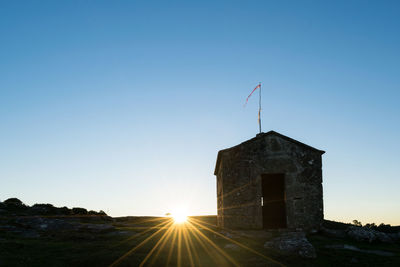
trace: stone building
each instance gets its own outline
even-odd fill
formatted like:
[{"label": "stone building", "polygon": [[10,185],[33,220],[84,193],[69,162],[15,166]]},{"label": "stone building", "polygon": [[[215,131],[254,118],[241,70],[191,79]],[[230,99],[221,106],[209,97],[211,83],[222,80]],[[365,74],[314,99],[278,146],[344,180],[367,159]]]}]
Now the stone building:
[{"label": "stone building", "polygon": [[283,228],[296,229],[300,228],[305,230],[318,229],[323,219],[322,163],[322,155],[325,151],[319,150],[271,130],[266,133],[260,133],[256,137],[230,148],[219,151],[214,173],[217,177],[218,226],[233,229],[264,229]]}]

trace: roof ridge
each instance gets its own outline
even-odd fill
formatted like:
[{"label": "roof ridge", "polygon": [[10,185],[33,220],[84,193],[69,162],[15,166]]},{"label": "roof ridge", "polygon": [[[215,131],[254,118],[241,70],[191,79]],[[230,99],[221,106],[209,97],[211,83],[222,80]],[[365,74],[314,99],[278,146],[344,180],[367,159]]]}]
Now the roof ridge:
[{"label": "roof ridge", "polygon": [[239,144],[229,148],[223,149],[218,152],[216,165],[214,174],[216,175],[220,161],[221,155],[224,152],[236,148],[245,144],[253,141],[261,137],[263,137],[269,135],[275,135],[279,137],[288,141],[304,147],[321,153],[321,155],[325,153],[325,151],[317,149],[313,147],[301,142],[289,137],[272,130],[271,130],[267,132],[263,132],[259,133],[254,137]]}]

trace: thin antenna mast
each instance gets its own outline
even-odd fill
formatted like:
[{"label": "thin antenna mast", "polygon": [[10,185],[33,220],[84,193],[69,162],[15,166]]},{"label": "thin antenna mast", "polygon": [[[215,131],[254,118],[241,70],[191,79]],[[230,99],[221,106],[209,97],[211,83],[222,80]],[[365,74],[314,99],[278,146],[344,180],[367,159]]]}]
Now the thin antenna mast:
[{"label": "thin antenna mast", "polygon": [[261,133],[262,132],[261,127],[261,82],[259,82],[259,110],[258,115],[259,129],[259,133]]}]

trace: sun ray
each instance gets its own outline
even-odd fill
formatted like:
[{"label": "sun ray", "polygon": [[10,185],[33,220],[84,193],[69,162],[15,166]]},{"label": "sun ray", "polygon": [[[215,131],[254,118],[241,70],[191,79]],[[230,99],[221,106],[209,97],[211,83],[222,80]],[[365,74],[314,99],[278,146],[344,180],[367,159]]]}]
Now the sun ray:
[{"label": "sun ray", "polygon": [[[110,267],[116,266],[128,256],[139,248],[143,246],[145,244],[161,231],[165,229],[163,228],[161,228],[155,232],[140,243],[130,250],[123,255],[111,264]],[[173,222],[168,223],[171,225],[172,223]]]},{"label": "sun ray", "polygon": [[91,254],[90,257],[96,257],[104,253],[108,250],[113,249],[127,242],[135,239],[140,237],[149,232],[155,229],[164,227],[167,223],[168,225],[168,220],[167,222],[163,222],[156,225],[147,229],[146,230],[129,237],[128,238],[118,242],[118,243],[111,245],[108,246]]},{"label": "sun ray", "polygon": [[[162,221],[161,223],[166,222],[168,222],[172,220],[172,218],[166,217],[162,217],[158,218],[154,218],[140,221],[136,222],[130,222],[128,221],[129,224],[134,225],[129,227],[125,225],[122,226],[118,225],[118,221],[115,225],[118,227],[127,227],[133,229],[146,229],[150,227],[151,226],[144,226],[141,224],[148,224],[153,222]],[[157,226],[156,224],[155,226]]]},{"label": "sun ray", "polygon": [[[240,266],[237,262],[217,245],[203,233],[195,227],[193,227],[194,231],[195,231],[202,237],[212,246],[234,265],[236,266]],[[188,223],[191,224],[190,220]]]},{"label": "sun ray", "polygon": [[167,242],[170,238],[176,229],[176,228],[173,224],[168,230],[168,234],[167,236],[163,241],[159,247],[159,248],[156,252],[154,256],[150,262],[150,265],[152,265],[156,260],[159,255],[167,243]]},{"label": "sun ray", "polygon": [[259,256],[272,262],[281,266],[286,266],[281,263],[277,261],[272,259],[273,258],[268,257],[261,253],[257,251],[242,244],[241,243],[226,236],[213,230],[206,226],[202,225],[194,220],[188,223],[193,223],[199,226],[200,226],[206,230],[207,230],[227,240],[247,250]]},{"label": "sun ray", "polygon": [[202,233],[194,227],[192,227],[191,230],[193,235],[200,244],[202,244],[203,249],[205,249],[210,257],[215,263],[217,266],[221,266],[226,265],[227,261],[227,259],[224,254],[225,253],[219,253],[221,252],[217,249],[213,249],[213,247],[208,240],[198,233]]},{"label": "sun ray", "polygon": [[189,244],[191,247],[192,248],[195,262],[195,265],[199,266],[201,265],[200,262],[200,258],[196,247],[193,240],[192,241],[191,231],[190,233],[188,229],[187,231],[187,227],[186,230],[188,234],[188,238]]},{"label": "sun ray", "polygon": [[146,218],[141,218],[141,220],[137,219],[137,221],[133,221],[129,222],[129,218],[128,217],[128,222],[134,224],[142,224],[152,222],[164,220],[167,220],[171,218],[167,217],[146,217],[148,218],[144,217]]},{"label": "sun ray", "polygon": [[[217,258],[219,258],[223,260],[225,259],[220,255],[218,254],[215,254],[215,250],[211,250],[211,248],[207,246],[203,240],[201,238],[193,229],[189,228],[188,229],[191,233],[196,241],[199,243],[202,248],[209,256],[215,263],[217,266],[220,265],[218,261],[219,259]],[[200,265],[201,267],[201,264]]]},{"label": "sun ray", "polygon": [[[172,239],[168,253],[168,257],[166,263],[166,267],[170,264],[174,250],[176,249],[176,266],[180,267],[184,265],[191,266],[201,265],[201,261],[197,249],[194,244],[194,239],[217,265],[224,265],[223,262],[227,263],[226,260],[236,267],[240,264],[228,254],[213,241],[201,231],[198,229],[203,229],[235,244],[242,248],[255,254],[269,261],[284,267],[284,265],[247,246],[220,233],[211,229],[217,226],[195,218],[189,217],[187,222],[178,224],[171,219],[160,223],[121,242],[119,244],[123,243],[143,235],[153,230],[158,229],[134,247],[128,251],[109,266],[115,266],[122,262],[127,257],[143,246],[157,235],[161,234],[161,231],[166,230],[157,240],[155,244],[147,254],[140,264],[143,267],[146,263],[153,264],[167,243],[167,241]],[[183,254],[187,256],[188,262],[183,262]]]},{"label": "sun ray", "polygon": [[181,266],[182,248],[182,231],[181,227],[176,228],[178,229],[178,241],[177,258],[177,266],[179,267]]},{"label": "sun ray", "polygon": [[187,252],[188,256],[189,256],[190,266],[194,266],[194,264],[192,252],[188,242],[187,235],[186,227],[184,226],[182,226],[182,234],[184,242]]},{"label": "sun ray", "polygon": [[229,192],[224,193],[219,197],[226,197],[232,194],[245,188],[251,184],[253,182],[249,182],[249,183],[243,185],[239,187],[235,188]]},{"label": "sun ray", "polygon": [[[190,220],[194,221],[198,223],[203,226],[206,225],[207,225],[213,228],[217,228],[217,227],[215,224],[212,224],[204,221],[200,219],[191,217]],[[221,229],[230,233],[234,234],[238,234],[237,231],[235,231],[231,229],[222,227],[218,227],[219,229]]]},{"label": "sun ray", "polygon": [[172,229],[172,226],[170,226],[166,232],[163,235],[157,242],[153,247],[147,254],[145,258],[143,260],[139,266],[142,267],[151,256],[154,252],[160,245],[165,239],[168,236]]},{"label": "sun ray", "polygon": [[189,228],[188,227],[188,231],[190,231],[193,236],[200,245],[206,252],[211,258],[212,256],[211,251],[206,245],[204,241],[200,239],[200,237],[196,234],[198,233],[195,233],[193,229]]},{"label": "sun ray", "polygon": [[259,205],[259,202],[255,201],[253,201],[243,204],[232,206],[224,207],[217,210],[225,210],[237,208],[242,208],[246,207],[255,206]]},{"label": "sun ray", "polygon": [[173,253],[176,240],[177,236],[177,234],[176,225],[174,229],[174,234],[173,238],[168,254],[167,263],[166,261],[166,266],[169,266],[170,261]]},{"label": "sun ray", "polygon": [[186,236],[188,243],[188,247],[191,249],[193,257],[194,257],[193,262],[194,262],[194,266],[200,266],[200,260],[198,255],[197,250],[192,240],[191,234],[188,229],[189,225],[188,226],[184,228],[184,233]]},{"label": "sun ray", "polygon": [[141,236],[155,229],[164,227],[169,223],[171,223],[171,220],[168,221],[160,223],[147,229],[132,236],[127,238],[128,239],[123,240],[112,246],[109,248],[113,248],[121,245],[125,243]]}]

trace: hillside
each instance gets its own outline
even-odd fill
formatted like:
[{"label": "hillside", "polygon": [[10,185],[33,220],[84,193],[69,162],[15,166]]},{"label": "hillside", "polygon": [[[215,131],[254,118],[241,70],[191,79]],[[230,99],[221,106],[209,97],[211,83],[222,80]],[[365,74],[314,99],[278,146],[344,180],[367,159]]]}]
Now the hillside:
[{"label": "hillside", "polygon": [[47,205],[26,206],[15,200],[0,203],[0,266],[138,266],[142,263],[146,265],[163,266],[229,266],[233,265],[248,266],[323,266],[400,266],[400,238],[399,227],[386,227],[386,233],[368,228],[330,221],[326,221],[320,232],[306,234],[301,232],[279,231],[233,231],[216,228],[216,216],[190,217],[187,223],[177,224],[170,217],[137,217],[133,216],[112,218],[101,212],[97,213],[74,209],[62,208],[62,212],[57,208]]}]

